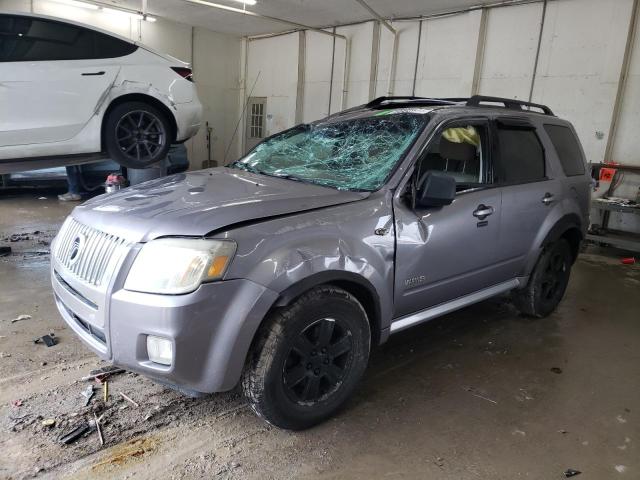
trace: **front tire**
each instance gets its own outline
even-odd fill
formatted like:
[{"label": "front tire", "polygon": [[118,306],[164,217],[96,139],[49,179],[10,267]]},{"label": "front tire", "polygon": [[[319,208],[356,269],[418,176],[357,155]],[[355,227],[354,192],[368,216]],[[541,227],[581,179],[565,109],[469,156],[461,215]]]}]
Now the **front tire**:
[{"label": "front tire", "polygon": [[560,239],[545,248],[539,258],[526,287],[513,293],[513,300],[516,307],[522,314],[533,317],[540,318],[546,317],[554,311],[564,296],[569,280],[573,257],[569,243],[565,239]]},{"label": "front tire", "polygon": [[365,311],[356,298],[342,289],[330,286],[319,286],[302,295],[291,305],[273,312],[267,320],[249,356],[242,378],[243,390],[253,410],[266,421],[281,428],[296,430],[308,428],[332,416],[345,402],[355,389],[367,366],[370,346],[370,328]]},{"label": "front tire", "polygon": [[146,168],[164,159],[169,149],[172,140],[172,128],[164,113],[152,105],[142,102],[137,101],[121,103],[111,110],[105,119],[103,136],[105,149],[112,160],[125,167],[137,169]]}]

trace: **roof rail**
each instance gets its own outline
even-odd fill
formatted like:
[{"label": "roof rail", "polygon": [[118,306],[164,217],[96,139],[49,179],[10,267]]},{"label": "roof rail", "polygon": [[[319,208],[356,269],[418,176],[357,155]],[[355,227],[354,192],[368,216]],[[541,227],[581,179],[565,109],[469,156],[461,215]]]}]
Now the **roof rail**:
[{"label": "roof rail", "polygon": [[[527,109],[522,107],[535,108],[541,110],[546,115],[554,115],[550,108],[545,105],[513,99],[498,97],[476,95],[469,98],[466,103],[467,106],[472,106],[479,107],[483,103],[495,103],[504,105],[504,108],[514,110],[522,111]],[[492,105],[484,105],[488,107]]]},{"label": "roof rail", "polygon": [[410,104],[431,105],[448,105],[457,103],[468,99],[454,99],[434,98],[410,96],[382,96],[372,100],[366,104],[366,108],[373,108],[378,107],[387,102],[402,102]]}]

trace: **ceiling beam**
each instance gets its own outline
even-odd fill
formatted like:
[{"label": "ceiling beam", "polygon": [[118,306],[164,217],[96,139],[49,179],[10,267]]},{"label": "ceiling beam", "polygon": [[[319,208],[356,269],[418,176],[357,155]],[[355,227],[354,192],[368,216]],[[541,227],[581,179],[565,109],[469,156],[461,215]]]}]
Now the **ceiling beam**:
[{"label": "ceiling beam", "polygon": [[335,34],[329,31],[287,20],[271,16],[265,15],[239,8],[232,7],[216,3],[206,0],[183,0],[184,2],[194,4],[202,5],[218,9],[263,19],[284,24],[295,27],[296,29],[313,31],[330,36],[335,36],[347,40],[343,35]]},{"label": "ceiling beam", "polygon": [[366,3],[365,0],[354,0],[358,3],[368,11],[384,26],[393,34],[396,35],[396,30],[388,23],[386,19],[379,14]]}]

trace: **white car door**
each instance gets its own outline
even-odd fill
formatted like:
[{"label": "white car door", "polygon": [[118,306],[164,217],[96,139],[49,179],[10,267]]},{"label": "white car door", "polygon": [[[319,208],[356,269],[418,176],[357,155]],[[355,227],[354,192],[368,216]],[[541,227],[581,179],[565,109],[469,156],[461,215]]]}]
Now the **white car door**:
[{"label": "white car door", "polygon": [[100,45],[110,38],[106,35],[66,23],[26,16],[0,14],[0,146],[35,144],[57,142],[70,139],[77,135],[94,113],[101,98],[115,80],[119,70],[118,64],[112,59],[98,58]]}]

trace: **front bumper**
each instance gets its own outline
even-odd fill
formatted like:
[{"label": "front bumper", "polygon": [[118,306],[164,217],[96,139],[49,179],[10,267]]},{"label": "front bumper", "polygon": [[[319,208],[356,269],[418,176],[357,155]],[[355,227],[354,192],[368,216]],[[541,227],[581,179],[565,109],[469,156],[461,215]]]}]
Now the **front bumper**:
[{"label": "front bumper", "polygon": [[[72,284],[73,280],[52,268],[52,282],[58,308],[66,323],[84,342],[102,358],[122,367],[185,389],[198,392],[213,392],[229,390],[237,384],[249,349],[255,333],[262,320],[277,297],[277,293],[251,281],[240,279],[204,284],[195,292],[184,295],[158,295],[132,292],[119,288],[117,279],[105,301],[104,324],[98,325],[90,319],[92,308]],[[167,366],[151,362],[147,356],[146,335],[154,335],[168,339],[173,343],[173,363]]]}]

